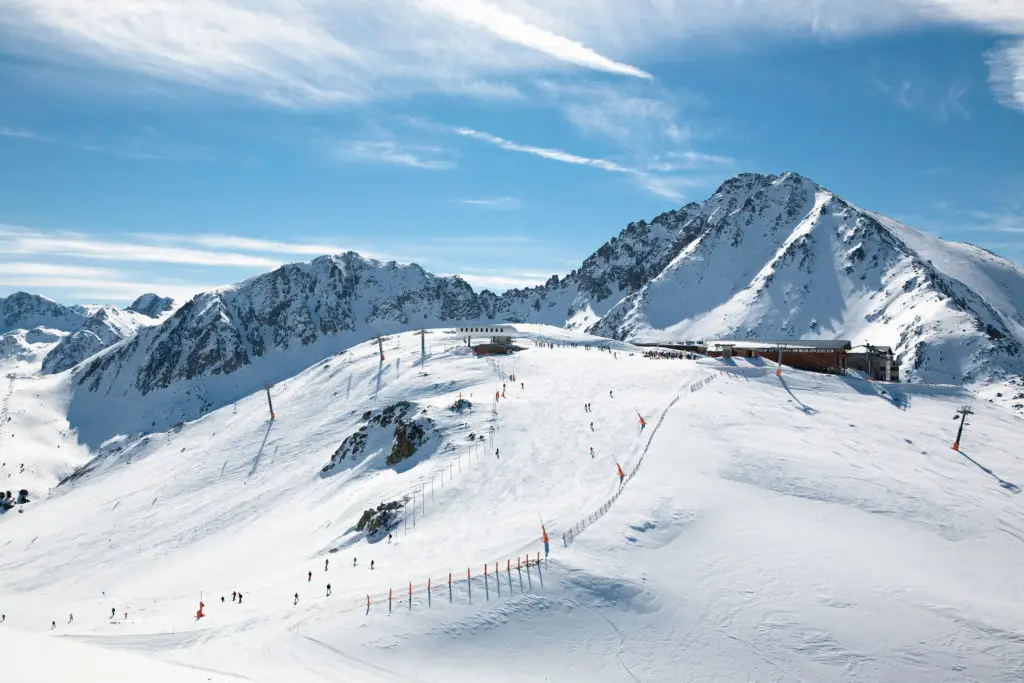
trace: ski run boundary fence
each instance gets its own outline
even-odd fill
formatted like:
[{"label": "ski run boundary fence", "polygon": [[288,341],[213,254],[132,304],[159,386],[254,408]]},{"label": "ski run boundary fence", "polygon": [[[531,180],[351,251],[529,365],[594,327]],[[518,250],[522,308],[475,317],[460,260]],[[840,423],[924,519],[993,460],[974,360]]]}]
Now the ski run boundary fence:
[{"label": "ski run boundary fence", "polygon": [[538,552],[535,557],[525,556],[517,557],[515,564],[508,558],[504,564],[497,561],[492,565],[485,564],[481,570],[475,573],[468,566],[464,574],[449,572],[446,577],[430,577],[418,584],[411,582],[398,588],[389,588],[387,593],[367,594],[363,606],[367,615],[373,610],[386,608],[388,614],[402,608],[411,612],[413,608],[432,608],[435,601],[451,604],[457,602],[471,605],[475,602],[487,602],[535,591],[534,584],[543,590],[546,561]]},{"label": "ski run boundary fence", "polygon": [[639,458],[632,469],[625,477],[613,496],[595,511],[562,533],[563,546],[567,547],[572,544],[577,536],[608,512],[640,468],[654,438],[668,413],[683,396],[697,392],[715,379],[717,375],[711,374],[690,384],[671,401],[662,412],[656,424],[652,430]]}]

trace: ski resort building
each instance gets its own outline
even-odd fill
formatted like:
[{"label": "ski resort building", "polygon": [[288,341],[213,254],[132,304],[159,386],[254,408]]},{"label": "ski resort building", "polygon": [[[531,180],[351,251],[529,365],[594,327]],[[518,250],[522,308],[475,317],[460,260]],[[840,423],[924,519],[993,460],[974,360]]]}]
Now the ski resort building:
[{"label": "ski resort building", "polygon": [[891,347],[865,344],[850,349],[846,354],[846,368],[863,372],[871,379],[876,381],[899,382],[899,362],[896,358]]},{"label": "ski resort building", "polygon": [[796,340],[715,340],[707,342],[706,355],[710,357],[725,357],[765,358],[793,368],[833,374],[844,374],[846,365],[845,360],[846,352],[853,347],[849,340]]},{"label": "ski resort building", "polygon": [[[476,354],[507,354],[513,350],[513,340],[518,331],[514,326],[502,324],[495,325],[468,326],[456,328],[456,333],[465,340],[467,345],[472,347]],[[480,337],[489,337],[489,342],[473,345],[473,339]]]}]

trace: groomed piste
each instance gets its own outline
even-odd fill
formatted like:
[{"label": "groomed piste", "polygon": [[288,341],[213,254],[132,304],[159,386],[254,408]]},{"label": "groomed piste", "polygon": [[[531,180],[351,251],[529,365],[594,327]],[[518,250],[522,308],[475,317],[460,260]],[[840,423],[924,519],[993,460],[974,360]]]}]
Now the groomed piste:
[{"label": "groomed piste", "polygon": [[[1024,679],[1024,522],[1021,418],[948,386],[880,385],[856,378],[815,375],[752,362],[645,358],[642,349],[552,327],[521,324],[523,351],[503,358],[477,358],[443,329],[428,334],[426,355],[415,333],[391,335],[382,361],[372,340],[325,359],[271,389],[275,420],[261,391],[166,432],[118,438],[86,458],[70,437],[67,448],[82,463],[76,475],[0,521],[0,666],[21,681],[368,681],[919,681]],[[18,379],[8,401],[32,433],[4,443],[6,460],[31,463],[45,477],[50,460],[33,461],[33,445],[64,439],[62,376]],[[366,510],[397,501],[392,523],[370,533],[355,528]],[[959,406],[974,406],[959,452],[951,450]]]}]

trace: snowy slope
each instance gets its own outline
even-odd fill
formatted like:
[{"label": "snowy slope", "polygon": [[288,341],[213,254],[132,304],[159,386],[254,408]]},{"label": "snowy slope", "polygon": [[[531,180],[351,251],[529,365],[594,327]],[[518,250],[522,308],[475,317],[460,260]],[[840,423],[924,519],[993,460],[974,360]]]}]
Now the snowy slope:
[{"label": "snowy slope", "polygon": [[[425,360],[415,334],[392,335],[381,364],[372,343],[362,343],[278,384],[272,391],[277,419],[270,423],[262,391],[170,431],[117,442],[99,453],[89,467],[14,518],[0,518],[0,600],[8,621],[0,630],[0,651],[17,646],[4,629],[48,633],[53,618],[60,636],[253,681],[663,681],[686,680],[998,681],[1024,676],[1020,614],[1024,612],[1024,579],[1019,571],[1024,522],[1016,487],[1024,478],[1016,447],[1024,433],[1019,419],[995,405],[977,403],[959,455],[950,449],[953,410],[970,397],[954,387],[902,386],[885,392],[865,381],[787,372],[781,380],[758,365],[723,366],[716,361],[647,360],[616,343],[617,354],[580,347],[545,348],[544,341],[601,342],[575,332],[531,325],[521,354],[497,361],[468,356],[453,335],[432,331]],[[439,436],[405,467],[387,466],[388,438],[379,438],[329,473],[321,469],[370,414],[405,400],[434,420]],[[363,509],[407,495],[411,503],[391,545],[352,530]],[[615,462],[631,473],[643,456],[642,465],[607,511],[564,549],[560,536],[616,494]],[[552,553],[541,574],[515,571],[516,559],[538,551],[541,518],[552,537]],[[446,409],[461,396],[474,406],[461,414]],[[208,617],[192,619],[201,593]],[[501,568],[501,596],[492,576],[495,561]],[[464,577],[468,566],[473,576],[471,605]],[[244,592],[244,604],[231,604],[231,590]],[[485,562],[492,569],[486,589],[481,574]],[[457,580],[448,603],[447,573]],[[504,380],[506,398],[491,405]],[[396,595],[389,617],[387,589]],[[641,432],[635,410],[648,420]]]}]

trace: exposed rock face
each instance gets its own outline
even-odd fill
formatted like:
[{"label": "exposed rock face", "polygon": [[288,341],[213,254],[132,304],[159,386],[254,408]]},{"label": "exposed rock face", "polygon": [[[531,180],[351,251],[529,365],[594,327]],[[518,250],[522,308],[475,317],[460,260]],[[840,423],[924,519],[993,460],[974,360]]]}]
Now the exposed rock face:
[{"label": "exposed rock face", "polygon": [[101,306],[85,319],[80,327],[62,339],[43,359],[41,370],[43,374],[51,374],[64,371],[107,348],[132,336],[141,328],[153,322],[146,316],[133,312],[122,310],[112,306]]},{"label": "exposed rock face", "polygon": [[136,299],[127,309],[151,318],[159,318],[160,316],[173,308],[174,302],[173,298],[161,297],[153,293],[146,293]]}]

